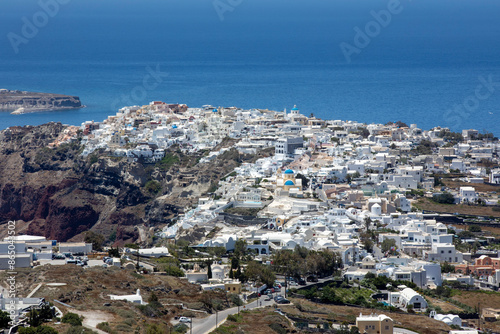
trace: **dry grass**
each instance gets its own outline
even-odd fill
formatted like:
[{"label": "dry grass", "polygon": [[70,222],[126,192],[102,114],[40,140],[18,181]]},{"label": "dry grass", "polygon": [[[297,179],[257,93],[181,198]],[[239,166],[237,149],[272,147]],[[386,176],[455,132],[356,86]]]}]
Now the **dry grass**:
[{"label": "dry grass", "polygon": [[453,295],[453,299],[458,301],[471,307],[477,307],[480,302],[481,304],[481,308],[487,307],[496,308],[500,308],[500,293],[496,292],[476,291],[459,291]]},{"label": "dry grass", "polygon": [[[500,293],[496,292],[474,291],[460,291],[451,297],[458,301],[471,307],[476,307],[480,304],[480,309],[487,308],[500,308]],[[481,325],[485,328],[490,329],[495,333],[500,333],[500,322],[498,321],[496,322],[486,322]],[[473,320],[474,323],[477,323],[477,320]]]},{"label": "dry grass", "polygon": [[[85,269],[75,265],[52,266],[48,265],[29,269],[19,269],[16,278],[19,297],[25,297],[40,283],[66,283],[66,286],[48,286],[44,284],[32,297],[42,297],[51,302],[57,300],[72,306],[71,309],[54,302],[63,312],[87,311],[100,312],[109,320],[108,322],[117,332],[134,331],[139,327],[141,333],[146,332],[147,328],[144,324],[168,324],[173,316],[183,316],[188,311],[190,316],[205,317],[206,313],[183,310],[178,304],[182,303],[191,307],[203,307],[202,298],[207,298],[211,300],[220,299],[225,306],[225,292],[209,292],[206,296],[201,294],[199,286],[191,284],[186,281],[171,276],[159,275],[139,275],[133,272],[113,267],[106,268],[98,267],[93,267]],[[122,301],[110,301],[109,294],[122,295],[135,294],[139,288],[143,298],[146,302],[153,293],[158,297],[159,302],[163,305],[159,314],[152,318],[145,315],[135,305]],[[5,272],[0,275],[6,276]]]},{"label": "dry grass", "polygon": [[265,307],[267,308],[241,312],[241,318],[238,322],[226,321],[219,329],[212,332],[212,334],[225,333],[241,333],[264,334],[277,334],[269,325],[276,324],[287,331],[291,330],[291,323],[284,317],[275,312],[273,308],[269,307]]},{"label": "dry grass", "polygon": [[491,235],[497,238],[499,238],[500,236],[500,227],[485,226],[481,226],[481,228],[483,231],[487,231],[491,233]]},{"label": "dry grass", "polygon": [[500,217],[500,212],[493,211],[491,207],[481,206],[475,206],[463,204],[442,204],[436,203],[426,198],[422,198],[412,204],[418,208],[418,209],[423,210],[433,211],[443,213],[458,213],[464,215],[490,216],[496,217]]},{"label": "dry grass", "polygon": [[[332,305],[318,304],[302,299],[291,299],[295,305],[281,307],[283,311],[298,316],[304,316],[314,318],[320,318],[325,320],[332,320],[332,317],[338,323],[345,321],[353,323],[355,319],[360,313],[367,314],[376,313],[385,314],[393,319],[396,327],[403,327],[420,333],[429,334],[439,334],[448,333],[450,329],[448,325],[430,318],[424,315],[414,315],[381,311],[365,308]],[[297,303],[301,305],[302,311],[296,308]]]},{"label": "dry grass", "polygon": [[470,187],[470,186],[474,187],[477,192],[491,192],[496,191],[496,192],[500,191],[500,187],[498,186],[489,185],[485,184],[479,184],[463,182],[459,181],[451,180],[444,178],[442,180],[448,188],[459,190],[460,187]]},{"label": "dry grass", "polygon": [[463,311],[461,308],[451,303],[437,299],[427,296],[425,296],[426,299],[434,305],[432,306],[439,307],[442,309],[443,313],[447,313],[451,311],[456,311],[458,312]]}]

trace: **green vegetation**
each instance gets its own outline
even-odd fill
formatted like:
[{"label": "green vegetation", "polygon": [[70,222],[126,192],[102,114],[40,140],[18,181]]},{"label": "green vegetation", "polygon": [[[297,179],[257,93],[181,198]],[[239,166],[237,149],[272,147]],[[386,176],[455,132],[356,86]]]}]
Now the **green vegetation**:
[{"label": "green vegetation", "polygon": [[429,140],[422,140],[419,144],[419,145],[412,149],[411,152],[416,155],[429,155],[433,153],[433,148],[437,148],[437,144]]},{"label": "green vegetation", "polygon": [[160,170],[164,171],[168,171],[172,166],[180,162],[179,156],[174,153],[166,153],[163,159],[156,163],[156,165]]},{"label": "green vegetation", "polygon": [[393,239],[385,238],[381,244],[381,248],[382,252],[386,253],[387,252],[391,253],[395,253],[396,247],[396,241]]},{"label": "green vegetation", "polygon": [[177,258],[171,257],[163,257],[156,259],[157,264],[158,262],[158,268],[162,271],[166,272],[167,274],[168,275],[178,277],[184,277],[184,272],[180,267],[180,262]]},{"label": "green vegetation", "polygon": [[33,327],[37,327],[50,320],[54,317],[54,312],[50,304],[44,304],[38,309],[31,309],[28,315],[28,324]]},{"label": "green vegetation", "polygon": [[21,334],[55,334],[59,333],[53,328],[48,326],[41,326],[37,327],[20,327],[18,333]]},{"label": "green vegetation", "polygon": [[102,322],[96,325],[97,328],[103,331],[111,334],[115,334],[116,332],[111,327],[108,322]]},{"label": "green vegetation", "polygon": [[82,326],[82,318],[77,314],[69,312],[70,313],[65,314],[61,320],[62,323],[67,323],[73,326]]},{"label": "green vegetation", "polygon": [[395,125],[399,128],[405,127],[408,128],[410,127],[405,123],[401,121],[393,122],[390,121],[385,124],[386,125]]},{"label": "green vegetation", "polygon": [[[181,323],[174,326],[173,329],[172,333],[187,333],[189,329],[189,327],[185,324]],[[167,332],[157,331],[159,332],[154,332],[159,334],[161,333],[165,333]]]},{"label": "green vegetation", "polygon": [[9,327],[10,317],[9,313],[4,311],[0,311],[0,328],[7,328]]},{"label": "green vegetation", "polygon": [[464,139],[461,133],[452,132],[448,130],[443,129],[438,133],[438,137],[442,138],[450,144],[453,145],[463,141]]},{"label": "green vegetation", "polygon": [[250,261],[245,269],[244,274],[244,281],[249,280],[247,281],[259,282],[268,286],[273,286],[273,284],[276,279],[276,277],[269,266],[261,264],[255,261]]},{"label": "green vegetation", "polygon": [[475,233],[483,232],[482,231],[482,230],[480,226],[476,225],[471,225],[468,227],[468,231]]},{"label": "green vegetation", "polygon": [[243,216],[251,216],[256,217],[258,213],[261,209],[257,208],[232,208],[232,207],[224,210],[225,214],[226,213]]},{"label": "green vegetation", "polygon": [[439,178],[436,174],[434,177],[434,187],[445,186],[445,185],[441,179],[442,178]]},{"label": "green vegetation", "polygon": [[450,193],[446,192],[443,193],[438,195],[433,196],[432,200],[437,203],[444,204],[454,204],[455,202],[454,196]]},{"label": "green vegetation", "polygon": [[360,284],[365,287],[370,288],[373,290],[386,290],[389,283],[393,287],[397,286],[402,284],[414,289],[418,287],[412,281],[395,281],[385,276],[376,276],[373,274],[367,274]]},{"label": "green vegetation", "polygon": [[148,300],[148,304],[144,305],[136,305],[136,307],[140,310],[142,314],[148,317],[158,318],[159,317],[163,315],[165,311],[163,306],[158,300],[158,296],[157,298],[156,294],[152,293],[149,298]]},{"label": "green vegetation", "polygon": [[161,183],[155,180],[150,180],[145,184],[144,188],[146,191],[147,192],[153,195],[158,193],[161,191],[162,187],[161,188]]},{"label": "green vegetation", "polygon": [[372,300],[370,296],[374,293],[372,290],[365,288],[355,288],[344,282],[340,287],[336,287],[336,283],[330,283],[329,285],[322,288],[322,290],[319,290],[314,286],[308,289],[301,289],[297,291],[298,294],[302,294],[306,299],[319,299],[322,303],[340,305],[357,305],[367,307],[372,307],[379,306],[375,300]]},{"label": "green vegetation", "polygon": [[303,189],[309,188],[308,187],[309,183],[309,179],[305,176],[300,173],[299,172],[296,176],[296,178],[298,178],[302,180],[302,185]]},{"label": "green vegetation", "polygon": [[445,260],[445,262],[441,264],[441,269],[442,273],[450,273],[455,271],[455,267],[447,262]]},{"label": "green vegetation", "polygon": [[343,267],[342,260],[339,254],[333,252],[328,250],[314,251],[303,247],[297,246],[294,251],[288,250],[280,250],[275,252],[272,259],[273,267],[275,272],[298,278],[305,275],[323,275],[325,276],[332,275]]},{"label": "green vegetation", "polygon": [[92,165],[97,162],[98,162],[98,155],[96,154],[92,154],[90,155],[89,156],[89,161],[90,165]]},{"label": "green vegetation", "polygon": [[96,332],[90,329],[88,329],[82,326],[70,326],[72,327],[68,328],[64,334],[95,334]]},{"label": "green vegetation", "polygon": [[105,237],[101,234],[97,233],[93,231],[87,231],[85,234],[84,241],[87,243],[92,243],[92,249],[98,251],[102,251],[103,244],[105,240]]}]

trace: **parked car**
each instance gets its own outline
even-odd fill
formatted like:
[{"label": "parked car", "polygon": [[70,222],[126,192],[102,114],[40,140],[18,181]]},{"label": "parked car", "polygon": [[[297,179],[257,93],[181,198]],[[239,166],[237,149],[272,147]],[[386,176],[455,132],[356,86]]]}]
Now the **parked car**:
[{"label": "parked car", "polygon": [[274,301],[278,302],[279,300],[284,299],[284,297],[280,295],[278,295],[274,297]]},{"label": "parked car", "polygon": [[67,259],[66,262],[68,264],[72,263],[77,264],[77,260],[75,259]]},{"label": "parked car", "polygon": [[290,301],[287,299],[283,298],[276,301],[278,304],[290,304]]},{"label": "parked car", "polygon": [[302,278],[300,279],[299,280],[298,284],[301,285],[306,285],[306,281]]},{"label": "parked car", "polygon": [[179,320],[179,322],[184,323],[191,323],[191,319],[187,317],[180,317]]},{"label": "parked car", "polygon": [[313,275],[311,275],[307,277],[307,282],[318,282],[318,280],[317,276]]}]

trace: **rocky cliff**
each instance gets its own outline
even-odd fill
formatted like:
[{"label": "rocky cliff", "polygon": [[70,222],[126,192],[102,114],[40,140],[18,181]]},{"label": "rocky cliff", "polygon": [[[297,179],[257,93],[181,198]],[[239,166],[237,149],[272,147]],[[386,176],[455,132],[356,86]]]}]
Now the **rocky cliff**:
[{"label": "rocky cliff", "polygon": [[241,162],[254,160],[258,156],[240,155],[234,150],[226,152],[209,164],[198,164],[201,155],[186,155],[174,147],[167,152],[168,159],[158,164],[145,164],[138,162],[129,162],[123,158],[108,157],[104,152],[83,158],[80,154],[83,149],[78,140],[52,148],[48,147],[63,133],[65,127],[59,123],[50,123],[40,126],[12,127],[0,132],[0,237],[6,236],[6,221],[17,220],[17,234],[38,234],[61,241],[83,239],[83,232],[91,230],[105,235],[108,242],[120,244],[133,241],[147,242],[150,237],[147,231],[167,224],[186,208],[196,202],[199,196],[207,191]]},{"label": "rocky cliff", "polygon": [[26,112],[40,110],[53,110],[77,108],[83,107],[79,98],[80,97],[56,94],[44,93],[38,93],[22,91],[15,91],[3,89],[0,89],[0,110],[8,110],[13,111],[23,108]]}]

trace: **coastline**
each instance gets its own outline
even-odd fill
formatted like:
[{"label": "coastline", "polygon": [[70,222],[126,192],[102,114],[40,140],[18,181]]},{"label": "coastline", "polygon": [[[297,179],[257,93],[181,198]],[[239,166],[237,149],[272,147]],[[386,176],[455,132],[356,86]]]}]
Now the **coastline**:
[{"label": "coastline", "polygon": [[60,111],[78,109],[84,108],[87,106],[84,105],[77,107],[70,107],[50,108],[26,108],[22,107],[17,109],[13,111],[9,110],[2,110],[5,111],[11,111],[10,114],[15,115],[20,115],[24,114],[40,112],[49,111]]}]

